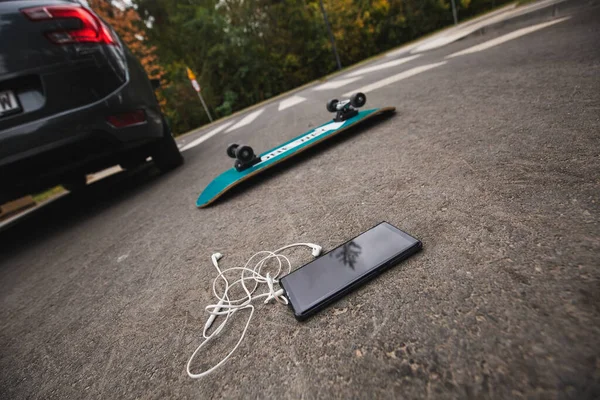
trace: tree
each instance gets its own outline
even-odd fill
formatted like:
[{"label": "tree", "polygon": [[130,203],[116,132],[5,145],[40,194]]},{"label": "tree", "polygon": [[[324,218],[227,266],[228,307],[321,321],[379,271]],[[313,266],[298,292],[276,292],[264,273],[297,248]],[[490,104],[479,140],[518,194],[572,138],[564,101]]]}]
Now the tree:
[{"label": "tree", "polygon": [[[143,23],[137,11],[131,6],[126,6],[122,2],[119,7],[113,5],[118,3],[105,0],[88,0],[89,6],[102,18],[115,29],[121,39],[136,57],[144,68],[150,79],[159,79],[164,86],[168,83],[164,81],[165,71],[158,59],[156,46],[148,45]],[[164,108],[166,105],[166,100],[159,93],[158,96],[160,105]]]},{"label": "tree", "polygon": [[[202,88],[202,93],[211,111],[219,118],[333,72],[336,68],[318,0],[173,0],[133,0],[135,10],[114,11],[132,22],[118,28],[128,32],[131,26],[139,28],[133,35],[140,34],[145,40],[132,43],[132,47],[142,45],[152,49],[151,53],[159,56],[168,85],[163,91],[169,102],[165,110],[175,132],[185,132],[209,121],[185,75],[186,66],[193,69]],[[450,0],[324,0],[343,65],[348,66],[453,23]],[[462,18],[487,10],[509,0],[459,0],[458,4]],[[150,64],[158,60],[150,58]]]}]

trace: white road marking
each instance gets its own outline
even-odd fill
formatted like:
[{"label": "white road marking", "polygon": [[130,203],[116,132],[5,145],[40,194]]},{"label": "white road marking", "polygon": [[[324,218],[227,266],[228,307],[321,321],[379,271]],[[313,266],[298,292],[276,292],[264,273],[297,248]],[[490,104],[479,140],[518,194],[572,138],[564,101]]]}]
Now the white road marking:
[{"label": "white road marking", "polygon": [[393,67],[399,65],[403,64],[421,56],[419,55],[413,55],[408,57],[407,57],[387,62],[368,67],[362,68],[345,75],[345,77],[351,77],[368,73],[379,70]]},{"label": "white road marking", "polygon": [[569,19],[571,17],[565,17],[552,21],[543,23],[520,29],[496,38],[483,43],[479,44],[458,52],[452,54],[445,57],[446,58],[451,58],[467,54],[469,54],[485,50],[498,45],[517,38],[552,25],[556,24],[565,20]]},{"label": "white road marking", "polygon": [[340,88],[341,87],[349,84],[362,78],[361,76],[357,76],[359,77],[355,77],[344,79],[336,80],[328,82],[325,83],[314,88],[312,89],[316,91],[321,91]]},{"label": "white road marking", "polygon": [[[492,24],[530,13],[542,8],[565,1],[566,0],[544,0],[535,2],[528,6],[524,6],[516,8],[514,5],[505,7],[499,10],[446,30],[439,34],[421,41],[415,46],[411,48],[404,48],[404,52],[410,49],[410,53],[416,53],[436,49],[463,38],[476,31]],[[394,56],[397,52],[388,53],[388,56]]]},{"label": "white road marking", "polygon": [[[401,55],[423,51],[428,47],[435,48],[435,43],[432,47],[432,44],[450,36],[454,36],[457,31],[468,32],[463,35],[470,33],[470,27],[475,27],[472,29],[478,29],[495,20],[499,15],[506,16],[508,11],[513,10],[517,7],[514,3],[507,6],[503,7],[496,11],[485,14],[483,16],[476,18],[444,30],[436,34],[427,37],[410,44],[401,47],[386,54],[386,57],[397,57]],[[454,40],[457,40],[464,36],[454,38]]]},{"label": "white road marking", "polygon": [[281,111],[285,109],[293,106],[302,102],[306,101],[308,99],[298,96],[293,96],[283,100],[279,103],[278,111]]},{"label": "white road marking", "polygon": [[264,108],[262,108],[247,115],[234,125],[228,129],[227,128],[226,133],[230,132],[234,130],[238,129],[251,123],[259,116],[264,112]]},{"label": "white road marking", "polygon": [[229,121],[210,131],[204,135],[192,141],[181,148],[182,152],[190,149],[199,145],[213,136],[224,130],[226,128],[234,123],[236,121]]},{"label": "white road marking", "polygon": [[430,64],[413,68],[395,75],[389,77],[373,83],[352,91],[344,94],[343,96],[346,97],[351,95],[356,92],[368,93],[375,90],[386,86],[399,81],[413,76],[426,71],[437,67],[446,64],[446,61]]}]

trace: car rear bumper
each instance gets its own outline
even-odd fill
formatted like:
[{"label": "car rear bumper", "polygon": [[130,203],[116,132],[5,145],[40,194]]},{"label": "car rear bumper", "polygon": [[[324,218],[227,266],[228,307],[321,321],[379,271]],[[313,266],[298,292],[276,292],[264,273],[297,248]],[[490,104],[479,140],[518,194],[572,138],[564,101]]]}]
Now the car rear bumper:
[{"label": "car rear bumper", "polygon": [[[13,195],[0,193],[0,200],[17,194],[26,193],[60,183],[64,177],[93,172],[119,163],[127,153],[143,152],[147,156],[149,146],[163,136],[163,121],[151,87],[147,88],[138,84],[132,86],[130,81],[100,101],[45,118],[0,131],[0,188],[14,192]],[[140,109],[145,111],[146,121],[123,128],[116,128],[106,121],[107,116]]]},{"label": "car rear bumper", "polygon": [[[87,141],[90,136],[105,140],[107,146],[111,143],[113,148],[126,147],[131,144],[160,138],[163,132],[160,112],[154,102],[138,101],[123,102],[125,97],[130,97],[131,86],[126,84],[103,100],[55,115],[0,131],[0,166],[7,165],[54,149],[67,143]],[[147,120],[143,123],[123,128],[116,128],[106,121],[106,116],[134,110],[143,109],[146,115]]]}]

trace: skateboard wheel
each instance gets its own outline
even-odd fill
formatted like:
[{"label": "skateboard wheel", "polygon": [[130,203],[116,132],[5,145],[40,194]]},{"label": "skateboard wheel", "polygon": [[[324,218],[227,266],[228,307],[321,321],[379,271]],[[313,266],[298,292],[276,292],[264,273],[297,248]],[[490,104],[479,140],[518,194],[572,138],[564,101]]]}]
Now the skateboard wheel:
[{"label": "skateboard wheel", "polygon": [[358,108],[364,106],[366,102],[366,96],[364,93],[358,92],[353,94],[350,98],[350,102],[352,106]]},{"label": "skateboard wheel", "polygon": [[238,147],[235,151],[236,155],[236,158],[240,161],[244,163],[250,162],[254,157],[254,153],[252,147],[243,145]]},{"label": "skateboard wheel", "polygon": [[331,112],[336,112],[337,110],[337,105],[339,101],[337,99],[333,99],[328,101],[326,106],[328,111]]},{"label": "skateboard wheel", "polygon": [[240,146],[237,144],[230,144],[227,148],[227,155],[232,158],[236,158],[236,149]]}]

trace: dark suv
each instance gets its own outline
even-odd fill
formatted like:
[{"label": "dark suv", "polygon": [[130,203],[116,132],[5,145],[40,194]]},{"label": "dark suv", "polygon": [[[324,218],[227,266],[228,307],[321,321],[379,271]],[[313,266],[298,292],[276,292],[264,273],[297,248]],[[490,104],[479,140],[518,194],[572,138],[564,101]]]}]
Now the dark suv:
[{"label": "dark suv", "polygon": [[86,185],[85,175],[119,164],[126,169],[143,163],[150,155],[159,170],[166,171],[181,165],[183,160],[155,97],[154,88],[143,68],[113,30],[91,10],[77,3],[66,1],[0,1],[0,203],[61,184],[70,190]]}]

